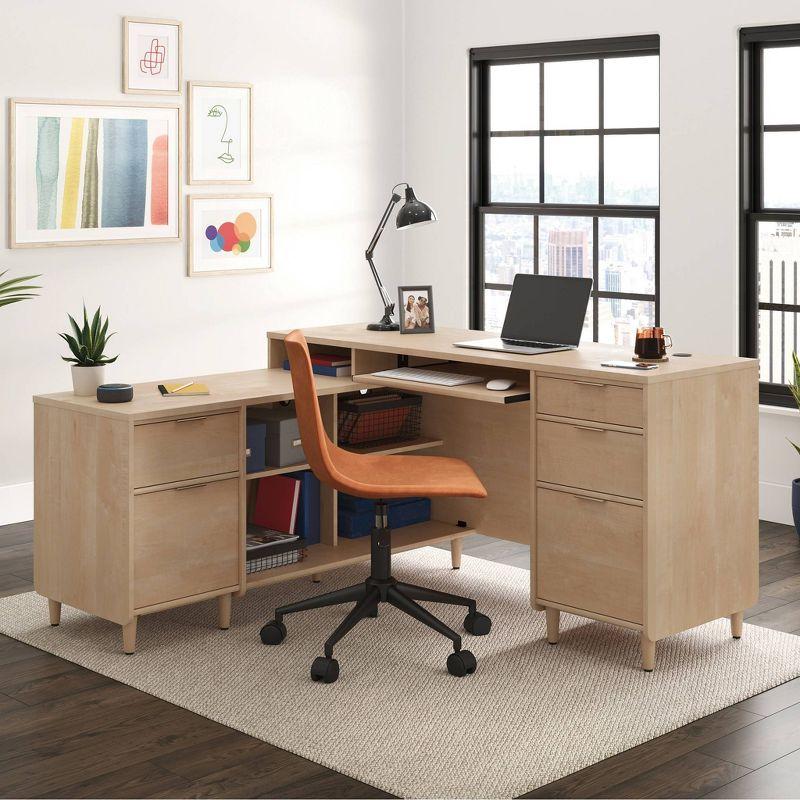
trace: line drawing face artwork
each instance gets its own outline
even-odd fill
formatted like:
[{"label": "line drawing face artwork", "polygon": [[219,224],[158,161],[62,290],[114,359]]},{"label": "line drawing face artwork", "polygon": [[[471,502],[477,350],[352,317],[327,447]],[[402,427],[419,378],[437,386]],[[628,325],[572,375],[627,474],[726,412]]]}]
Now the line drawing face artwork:
[{"label": "line drawing face artwork", "polygon": [[158,37],[151,40],[149,48],[143,55],[139,62],[140,71],[145,74],[153,75],[159,75],[166,60],[166,46],[159,43]]},{"label": "line drawing face artwork", "polygon": [[207,116],[210,118],[219,118],[224,116],[224,128],[219,140],[221,144],[226,145],[226,150],[216,157],[225,164],[230,164],[234,162],[234,156],[230,153],[233,137],[226,139],[228,124],[228,112],[224,105],[216,104],[209,109]]}]

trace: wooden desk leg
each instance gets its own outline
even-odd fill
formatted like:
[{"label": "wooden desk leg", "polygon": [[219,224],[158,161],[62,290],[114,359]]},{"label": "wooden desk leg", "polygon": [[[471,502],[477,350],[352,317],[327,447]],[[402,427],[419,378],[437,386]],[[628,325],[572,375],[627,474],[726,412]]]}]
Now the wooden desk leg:
[{"label": "wooden desk leg", "polygon": [[743,623],[743,612],[736,612],[730,616],[731,632],[733,638],[738,639],[742,637]]},{"label": "wooden desk leg", "polygon": [[51,599],[48,599],[50,626],[58,626],[60,623],[62,603]]},{"label": "wooden desk leg", "polygon": [[455,538],[451,540],[450,546],[451,552],[451,561],[452,569],[460,569],[463,546],[463,538]]},{"label": "wooden desk leg", "polygon": [[225,594],[218,597],[218,628],[225,630],[230,629],[232,604],[232,594]]},{"label": "wooden desk leg", "polygon": [[127,654],[131,654],[135,653],[136,643],[137,617],[133,617],[131,621],[126,624],[122,625],[123,643],[123,651]]},{"label": "wooden desk leg", "polygon": [[545,609],[546,617],[547,639],[548,643],[553,645],[558,644],[560,637],[559,627],[560,619],[560,610],[558,609],[548,607]]},{"label": "wooden desk leg", "polygon": [[311,577],[312,582],[316,583],[320,583],[321,581],[321,574],[319,573],[313,573]]},{"label": "wooden desk leg", "polygon": [[643,632],[641,635],[641,665],[643,670],[647,672],[652,672],[654,668],[655,656],[655,641],[649,640]]}]

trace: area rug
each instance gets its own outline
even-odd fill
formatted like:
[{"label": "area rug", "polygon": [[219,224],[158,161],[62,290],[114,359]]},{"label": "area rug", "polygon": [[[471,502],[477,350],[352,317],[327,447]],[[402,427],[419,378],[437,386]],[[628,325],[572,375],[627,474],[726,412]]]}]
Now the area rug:
[{"label": "area rug", "polygon": [[[282,645],[268,648],[260,643],[258,632],[276,605],[356,582],[365,576],[366,565],[355,565],[327,574],[318,586],[305,579],[250,592],[234,604],[231,630],[217,631],[215,603],[209,602],[146,616],[139,620],[138,651],[133,657],[122,655],[120,627],[64,606],[61,627],[49,627],[46,601],[33,592],[0,600],[0,632],[389,792],[404,797],[510,797],[519,795],[800,675],[800,637],[747,625],[741,640],[731,639],[728,620],[719,620],[658,643],[655,673],[640,671],[638,637],[634,632],[563,614],[560,645],[546,644],[544,615],[529,608],[529,572],[466,556],[459,571],[451,571],[449,552],[428,547],[396,556],[393,571],[402,580],[479,598],[479,608],[494,619],[489,637],[463,636],[479,662],[476,674],[457,679],[445,671],[449,642],[390,607],[382,605],[379,619],[366,619],[335,649],[342,673],[334,685],[312,683],[308,668],[345,611],[339,607],[287,616],[288,637]],[[449,624],[460,629],[463,617],[458,609],[437,608]]]}]

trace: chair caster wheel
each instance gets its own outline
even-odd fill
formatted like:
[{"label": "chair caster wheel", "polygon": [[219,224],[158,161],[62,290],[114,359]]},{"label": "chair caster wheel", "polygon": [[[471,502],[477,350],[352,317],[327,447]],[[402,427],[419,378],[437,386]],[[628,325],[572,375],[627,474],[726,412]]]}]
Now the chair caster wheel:
[{"label": "chair caster wheel", "polygon": [[278,645],[285,639],[287,632],[285,625],[281,622],[277,622],[273,620],[264,625],[260,632],[260,637],[263,644],[268,645]]},{"label": "chair caster wheel", "polygon": [[490,617],[481,613],[476,611],[467,614],[463,624],[466,631],[473,635],[479,636],[486,635],[490,632],[492,623]]},{"label": "chair caster wheel", "polygon": [[449,673],[454,676],[459,677],[474,673],[477,667],[477,663],[473,654],[467,650],[460,650],[462,651],[452,653],[447,660],[447,668]]},{"label": "chair caster wheel", "polygon": [[314,682],[323,682],[327,684],[335,682],[339,675],[339,664],[336,659],[323,657],[317,657],[312,664],[311,669],[311,677]]},{"label": "chair caster wheel", "polygon": [[373,618],[377,618],[378,616],[378,607],[377,605],[366,615],[369,617]]}]

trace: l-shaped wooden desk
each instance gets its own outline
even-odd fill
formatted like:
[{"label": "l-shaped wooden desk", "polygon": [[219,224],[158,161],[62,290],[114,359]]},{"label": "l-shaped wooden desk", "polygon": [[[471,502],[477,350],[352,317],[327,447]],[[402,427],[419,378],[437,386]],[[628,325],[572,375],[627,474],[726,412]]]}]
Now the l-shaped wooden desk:
[{"label": "l-shaped wooden desk", "polygon": [[[754,360],[729,357],[674,358],[649,372],[604,368],[600,362],[630,357],[626,350],[588,343],[576,350],[529,356],[455,348],[453,342],[486,334],[454,329],[416,336],[366,331],[362,324],[305,329],[311,350],[340,352],[352,358],[353,378],[315,378],[325,421],[332,439],[337,435],[337,395],[358,388],[389,386],[424,394],[422,433],[416,441],[381,448],[382,453],[432,449],[468,460],[488,488],[488,499],[435,498],[431,521],[395,531],[395,551],[450,540],[454,567],[460,565],[460,539],[474,531],[531,545],[531,605],[546,612],[548,641],[558,642],[561,610],[641,632],[642,668],[653,669],[656,640],[723,616],[730,616],[733,637],[741,635],[743,611],[758,599],[757,439],[757,365]],[[62,602],[122,625],[124,651],[134,652],[137,617],[179,605],[218,597],[219,627],[230,626],[232,598],[258,586],[315,574],[369,558],[369,539],[338,538],[336,491],[322,487],[321,543],[310,547],[305,561],[260,573],[246,574],[245,541],[248,488],[257,477],[300,469],[302,465],[245,473],[246,409],[292,400],[291,375],[282,369],[285,331],[268,334],[268,369],[203,377],[210,396],[162,398],[153,383],[136,386],[134,401],[113,406],[67,393],[35,396],[35,588],[50,601],[50,623],[58,625]],[[443,363],[451,370],[514,378],[516,386],[500,393],[477,384],[449,387],[379,378],[370,373],[399,365]]]}]

